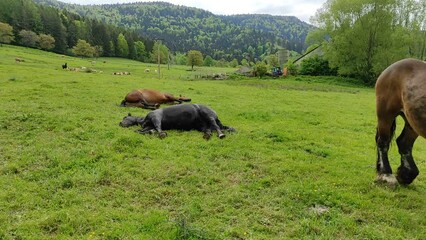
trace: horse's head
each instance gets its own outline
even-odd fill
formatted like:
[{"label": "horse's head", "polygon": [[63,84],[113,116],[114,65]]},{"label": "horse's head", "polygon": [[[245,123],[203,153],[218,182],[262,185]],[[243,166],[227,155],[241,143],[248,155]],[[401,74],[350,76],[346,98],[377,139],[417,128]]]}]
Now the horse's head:
[{"label": "horse's head", "polygon": [[140,124],[145,119],[141,117],[137,117],[131,116],[130,112],[127,117],[126,115],[121,122],[120,121],[119,126],[124,127],[128,127]]}]

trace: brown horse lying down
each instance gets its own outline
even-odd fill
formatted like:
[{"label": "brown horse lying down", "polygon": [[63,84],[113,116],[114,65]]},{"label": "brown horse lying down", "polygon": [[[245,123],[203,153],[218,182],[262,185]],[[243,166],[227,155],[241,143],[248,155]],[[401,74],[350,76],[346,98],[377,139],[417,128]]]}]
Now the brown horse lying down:
[{"label": "brown horse lying down", "polygon": [[419,135],[426,138],[426,62],[413,59],[404,59],[393,64],[383,71],[377,80],[375,88],[376,92],[376,109],[378,122],[377,127],[376,139],[377,147],[377,181],[386,183],[392,186],[396,184],[388,158],[388,152],[390,143],[395,130],[396,124],[395,118],[399,115],[404,119],[405,125],[400,135],[396,140],[399,152],[401,156],[401,163],[397,171],[396,180],[401,184],[410,184],[417,176],[419,172],[412,155],[412,150],[414,142]]},{"label": "brown horse lying down", "polygon": [[172,95],[173,94],[163,93],[159,91],[150,89],[138,89],[140,90],[135,90],[127,94],[125,98],[121,103],[120,106],[139,107],[149,109],[155,109],[159,108],[160,104],[169,103],[175,103],[190,102],[191,100],[190,98],[182,97],[177,98]]},{"label": "brown horse lying down", "polygon": [[219,119],[215,111],[205,105],[197,104],[184,104],[180,105],[177,105],[155,110],[148,113],[145,118],[139,117],[134,117],[129,114],[118,124],[123,127],[127,127],[135,125],[141,125],[142,129],[138,130],[139,133],[144,134],[149,133],[151,134],[157,132],[160,138],[166,137],[168,135],[162,130],[169,130],[173,129],[186,131],[193,130],[203,131],[205,140],[211,139],[212,131],[216,131],[219,138],[224,138],[225,136],[222,131],[234,132],[236,130],[231,127],[223,125]]}]

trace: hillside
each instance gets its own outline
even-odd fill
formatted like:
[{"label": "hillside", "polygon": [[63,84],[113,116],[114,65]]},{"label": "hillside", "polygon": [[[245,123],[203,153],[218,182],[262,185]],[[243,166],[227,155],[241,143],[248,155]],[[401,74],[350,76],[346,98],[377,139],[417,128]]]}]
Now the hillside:
[{"label": "hillside", "polygon": [[38,3],[57,7],[108,23],[132,29],[152,39],[163,39],[168,47],[173,51],[186,52],[192,49],[199,50],[205,55],[209,55],[216,59],[224,58],[228,60],[245,58],[252,61],[268,54],[275,53],[278,48],[284,48],[301,53],[306,47],[304,43],[307,33],[314,27],[294,17],[288,16],[254,15],[244,15],[222,16],[197,8],[174,5],[169,3],[161,2],[97,5],[86,5],[66,4],[53,0],[34,0]]}]

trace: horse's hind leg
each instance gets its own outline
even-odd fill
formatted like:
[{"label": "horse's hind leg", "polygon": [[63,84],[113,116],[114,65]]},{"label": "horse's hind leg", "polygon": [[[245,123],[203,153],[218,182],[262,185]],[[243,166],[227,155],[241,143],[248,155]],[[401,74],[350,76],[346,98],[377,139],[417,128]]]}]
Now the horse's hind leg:
[{"label": "horse's hind leg", "polygon": [[401,134],[397,139],[397,143],[400,155],[401,155],[401,164],[397,171],[397,179],[400,184],[408,185],[408,184],[412,183],[419,173],[419,171],[414,161],[412,154],[412,148],[415,141],[418,135],[406,121],[404,128]]},{"label": "horse's hind leg", "polygon": [[217,133],[219,138],[221,139],[225,137],[225,136],[221,130],[221,129],[216,122],[216,119],[213,117],[209,117],[209,119],[212,129],[216,130]]},{"label": "horse's hind leg", "polygon": [[218,119],[216,113],[212,110],[206,107],[201,107],[197,105],[200,110],[200,112],[203,117],[207,122],[211,129],[211,130],[215,130],[217,133],[219,138],[221,139],[225,137],[225,136],[221,130],[221,126],[220,128],[216,121]]},{"label": "horse's hind leg", "polygon": [[376,182],[383,182],[388,184],[392,186],[396,186],[396,179],[392,174],[392,170],[389,161],[388,156],[388,152],[392,136],[395,129],[395,118],[389,118],[385,120],[379,118],[376,135],[377,155],[377,164],[376,162],[377,177]]}]

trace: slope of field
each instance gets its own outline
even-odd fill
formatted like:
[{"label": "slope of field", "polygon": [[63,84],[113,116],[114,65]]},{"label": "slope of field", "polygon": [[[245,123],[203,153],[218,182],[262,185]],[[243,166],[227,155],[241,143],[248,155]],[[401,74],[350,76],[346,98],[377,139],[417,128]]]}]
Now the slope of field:
[{"label": "slope of field", "polygon": [[[193,77],[197,74],[233,72],[234,69],[200,68],[194,73],[185,66],[161,66],[161,79],[154,71],[155,65],[120,59],[80,59],[29,49],[3,45],[0,51],[0,238],[11,239],[294,239],[426,239],[426,141],[419,138],[414,147],[414,154],[421,173],[411,186],[392,189],[374,184],[375,172],[375,117],[373,89],[356,86],[341,79],[297,77],[278,79],[199,80]],[[134,115],[145,115],[149,110],[117,107],[126,93],[136,88],[152,88],[192,98],[193,102],[205,104],[215,109],[224,124],[234,127],[238,131],[221,140],[215,136],[207,142],[199,132],[168,131],[168,137],[162,140],[152,135],[141,135],[135,132],[136,128],[124,129],[117,125],[129,111]],[[395,143],[390,150],[391,163],[395,171],[400,161]],[[65,62],[72,68],[79,71],[67,71],[60,67]],[[127,71],[132,75],[118,76],[111,73]],[[19,63],[14,60],[18,57],[25,61]],[[399,118],[398,133],[402,124]]]}]

